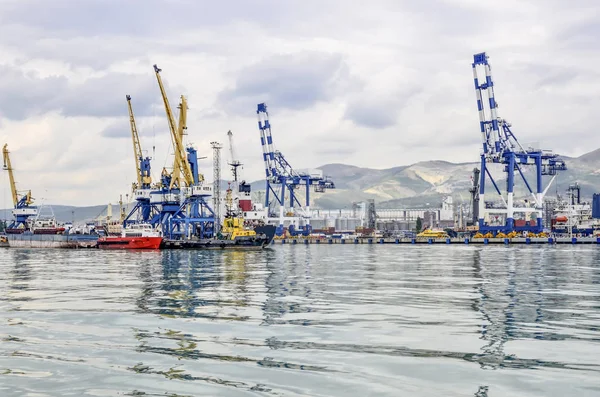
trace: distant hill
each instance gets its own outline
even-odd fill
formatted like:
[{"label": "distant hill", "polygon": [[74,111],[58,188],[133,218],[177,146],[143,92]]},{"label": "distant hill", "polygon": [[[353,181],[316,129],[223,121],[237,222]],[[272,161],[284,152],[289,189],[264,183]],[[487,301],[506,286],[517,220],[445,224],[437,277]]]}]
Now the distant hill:
[{"label": "distant hill", "polygon": [[[420,162],[415,164],[384,169],[363,168],[339,163],[324,165],[318,168],[332,178],[337,188],[322,194],[313,194],[314,204],[324,208],[342,208],[350,206],[352,202],[374,199],[378,208],[419,207],[428,203],[432,206],[441,204],[443,197],[450,195],[458,202],[470,200],[468,190],[471,186],[473,169],[480,166],[479,162],[465,163],[455,163],[434,160]],[[600,148],[576,158],[563,157],[567,163],[568,170],[559,174],[547,195],[553,196],[564,193],[569,184],[579,182],[583,197],[591,198],[592,194],[600,191]],[[506,181],[500,165],[491,166],[493,176],[500,187],[505,185]],[[516,195],[523,197],[527,194],[520,179],[517,183]],[[252,185],[264,190],[264,181],[256,181]],[[531,178],[531,170],[524,169],[524,173]],[[545,176],[544,187],[551,179]],[[493,196],[493,188],[489,188],[490,196]]]},{"label": "distant hill", "polygon": [[[76,222],[82,222],[91,220],[106,216],[107,209],[108,205],[100,205],[80,207],[76,206],[52,205],[48,205],[43,207],[41,211],[43,215],[53,212],[58,221],[65,222],[70,222],[74,220]],[[0,219],[12,219],[11,209],[0,210]],[[119,205],[112,205],[112,214],[114,218],[119,216]]]},{"label": "distant hill", "polygon": [[[323,193],[312,193],[311,198],[315,201],[310,205],[328,209],[349,208],[353,202],[374,199],[378,208],[423,207],[427,202],[431,206],[439,206],[444,196],[452,195],[456,202],[468,202],[473,168],[480,166],[479,162],[465,163],[455,163],[433,160],[385,169],[363,168],[339,163],[322,165],[319,169],[334,180],[337,188]],[[564,193],[569,184],[579,182],[583,197],[589,199],[593,193],[600,193],[600,148],[575,158],[562,157],[567,161],[568,170],[559,174],[549,191],[548,196]],[[100,205],[81,207],[57,205],[51,205],[58,220],[65,222],[73,219],[77,222],[95,219],[99,216],[106,216],[106,205]],[[264,196],[265,180],[251,181],[254,202],[263,202]],[[491,171],[500,187],[506,184],[501,166],[494,166]],[[0,210],[0,218],[11,219],[10,210]],[[118,205],[113,205],[113,217],[118,216]],[[224,192],[227,188],[228,182],[222,180],[221,187]],[[516,194],[522,197],[528,192],[517,189]],[[531,170],[523,171],[531,176]],[[490,197],[493,191],[490,187]]]}]

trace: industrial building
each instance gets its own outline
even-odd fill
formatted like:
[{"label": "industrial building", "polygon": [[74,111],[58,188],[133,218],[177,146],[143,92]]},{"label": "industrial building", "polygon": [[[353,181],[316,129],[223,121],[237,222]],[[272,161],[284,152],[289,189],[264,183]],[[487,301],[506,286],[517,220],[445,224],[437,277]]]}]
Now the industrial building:
[{"label": "industrial building", "polygon": [[369,204],[374,204],[374,201],[354,203],[352,208],[348,208],[332,210],[321,210],[313,209],[310,224],[314,230],[334,228],[339,232],[349,231],[353,232],[358,228],[370,228],[385,231],[415,230],[417,223],[417,219],[421,219],[422,227],[428,227],[439,228],[454,227],[456,223],[455,211],[452,196],[447,196],[443,201],[441,207],[437,208],[432,207],[420,208],[380,209],[374,210],[374,206],[369,212]]}]

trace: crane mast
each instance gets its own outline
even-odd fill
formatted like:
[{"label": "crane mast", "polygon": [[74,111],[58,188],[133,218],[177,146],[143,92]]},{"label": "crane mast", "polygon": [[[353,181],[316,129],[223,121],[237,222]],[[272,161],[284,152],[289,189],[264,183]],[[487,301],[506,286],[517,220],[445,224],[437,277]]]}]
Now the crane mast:
[{"label": "crane mast", "polygon": [[[186,160],[186,153],[182,138],[179,133],[179,128],[176,124],[174,116],[170,106],[162,80],[160,75],[161,69],[154,65],[155,72],[163,100],[168,121],[174,145],[175,159],[176,168],[183,174],[183,179],[188,186],[194,185],[194,178],[189,164]],[[175,182],[171,179],[171,186]]]}]

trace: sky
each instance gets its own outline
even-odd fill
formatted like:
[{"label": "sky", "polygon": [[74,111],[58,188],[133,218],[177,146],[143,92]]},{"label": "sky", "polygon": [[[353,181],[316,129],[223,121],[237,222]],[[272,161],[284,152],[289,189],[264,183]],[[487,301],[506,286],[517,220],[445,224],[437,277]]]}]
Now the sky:
[{"label": "sky", "polygon": [[[31,189],[35,198],[54,204],[85,205],[113,203],[131,190],[135,169],[125,95],[131,95],[143,149],[151,157],[154,177],[172,164],[171,139],[153,65],[158,64],[174,111],[182,94],[189,100],[187,143],[195,146],[203,159],[200,164],[207,180],[213,180],[211,141],[223,143],[222,162],[230,160],[227,131],[232,130],[235,155],[244,165],[243,178],[252,181],[265,176],[256,117],[256,104],[267,102],[275,149],[280,150],[295,168],[312,168],[333,162],[373,168],[386,168],[434,159],[461,162],[477,162],[481,146],[471,64],[474,53],[487,52],[492,68],[500,116],[512,122],[513,130],[522,143],[533,143],[567,156],[577,156],[598,148],[595,127],[600,124],[600,82],[599,3],[595,0],[506,0],[502,1],[448,0],[286,0],[129,0],[1,0],[0,9],[0,141],[8,144],[19,189]],[[3,172],[4,209],[10,206],[7,172]]]}]

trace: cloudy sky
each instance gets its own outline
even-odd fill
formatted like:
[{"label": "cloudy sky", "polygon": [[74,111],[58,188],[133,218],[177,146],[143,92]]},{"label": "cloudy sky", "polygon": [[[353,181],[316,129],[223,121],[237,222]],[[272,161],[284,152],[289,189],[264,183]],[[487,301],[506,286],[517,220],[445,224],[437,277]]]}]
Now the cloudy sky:
[{"label": "cloudy sky", "polygon": [[[268,103],[275,145],[297,169],[337,162],[380,169],[434,158],[458,162],[477,161],[480,145],[471,67],[473,53],[487,51],[492,63],[500,115],[510,121],[521,142],[534,142],[565,155],[576,156],[600,147],[594,127],[600,124],[599,16],[600,6],[596,0],[418,0],[219,0],[0,0],[0,140],[8,143],[20,189],[32,188],[35,197],[54,203],[81,205],[115,202],[120,193],[128,193],[135,174],[125,94],[131,95],[144,149],[153,157],[154,176],[172,160],[168,127],[152,65],[160,66],[173,108],[182,93],[189,98],[188,138],[207,159],[201,164],[208,180],[212,180],[210,141],[220,141],[227,147],[226,131],[232,129],[238,158],[245,164],[244,177],[252,181],[264,175],[255,111],[257,102]],[[6,172],[1,180],[5,203],[10,206]]]}]

